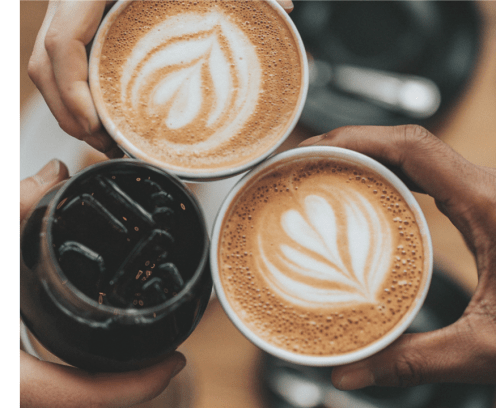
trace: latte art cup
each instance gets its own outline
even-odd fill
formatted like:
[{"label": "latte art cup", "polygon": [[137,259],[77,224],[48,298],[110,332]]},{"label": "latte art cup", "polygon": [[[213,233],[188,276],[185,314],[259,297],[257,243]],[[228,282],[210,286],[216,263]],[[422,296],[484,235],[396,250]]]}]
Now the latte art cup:
[{"label": "latte art cup", "polygon": [[[274,156],[253,169],[241,179],[229,193],[222,205],[217,215],[213,230],[211,250],[210,258],[212,275],[213,277],[214,287],[218,298],[223,308],[232,322],[250,341],[263,350],[281,359],[294,363],[309,366],[333,366],[346,364],[361,360],[370,356],[378,352],[386,347],[398,338],[410,325],[421,308],[427,294],[431,280],[433,264],[432,245],[430,235],[426,221],[419,205],[410,191],[397,176],[384,166],[376,161],[362,154],[350,150],[332,147],[318,146],[320,147],[307,147],[297,148]],[[256,277],[257,271],[251,273],[249,280],[243,280],[244,283],[243,290],[237,291],[235,284],[231,280],[229,281],[230,289],[226,289],[228,286],[226,279],[226,269],[227,262],[225,261],[226,257],[226,254],[230,254],[232,259],[238,257],[231,262],[233,270],[238,268],[237,283],[241,285],[241,281],[239,273],[248,273],[248,267],[243,268],[247,270],[242,272],[242,268],[237,267],[233,265],[243,265],[239,263],[239,258],[243,256],[248,257],[254,254],[250,254],[250,248],[255,248],[253,252],[256,252],[256,244],[262,247],[260,254],[257,251],[258,257],[256,261],[247,261],[251,262],[250,267],[253,265],[260,265],[261,260],[267,262],[265,258],[266,257],[271,261],[275,260],[278,255],[276,253],[278,250],[278,242],[270,238],[265,240],[265,241],[258,236],[257,241],[253,238],[253,242],[259,242],[251,247],[247,245],[243,249],[237,246],[236,242],[240,242],[233,240],[234,244],[231,244],[235,247],[234,249],[224,250],[224,248],[230,248],[232,247],[227,247],[225,243],[222,243],[223,237],[239,234],[242,240],[245,240],[245,235],[241,235],[246,233],[247,241],[249,238],[250,230],[249,226],[241,230],[244,232],[238,232],[240,229],[240,225],[245,221],[238,221],[245,219],[241,217],[246,217],[246,220],[254,218],[259,214],[261,220],[263,217],[263,221],[258,221],[259,223],[264,225],[260,229],[260,231],[266,231],[266,235],[270,237],[274,237],[272,230],[274,229],[273,225],[268,225],[262,215],[266,213],[259,212],[255,212],[255,206],[256,208],[255,200],[258,204],[260,194],[263,196],[265,188],[260,188],[267,175],[271,175],[275,178],[270,178],[271,182],[267,182],[267,186],[274,186],[276,193],[266,193],[264,197],[270,201],[269,195],[273,194],[271,197],[276,197],[278,191],[275,183],[280,174],[286,174],[283,166],[290,163],[296,169],[301,163],[308,164],[308,162],[316,159],[323,163],[329,163],[329,166],[333,165],[348,164],[354,168],[356,167],[362,170],[368,175],[375,173],[380,181],[381,179],[391,186],[391,190],[394,194],[391,193],[391,200],[396,199],[396,202],[401,202],[401,206],[409,207],[410,211],[409,214],[413,214],[413,216],[409,218],[404,216],[403,221],[399,221],[399,223],[403,222],[403,224],[394,224],[395,230],[388,229],[394,234],[398,233],[398,228],[405,228],[405,225],[412,227],[412,223],[417,225],[416,229],[418,238],[422,246],[422,257],[419,253],[416,258],[419,263],[418,269],[422,269],[421,275],[415,275],[418,280],[416,284],[418,288],[416,292],[411,292],[412,304],[406,308],[403,315],[399,314],[401,316],[398,321],[393,320],[393,327],[381,335],[376,339],[362,347],[346,352],[318,355],[311,353],[295,352],[285,347],[277,345],[273,342],[268,340],[261,335],[256,333],[258,327],[251,326],[246,322],[247,318],[246,317],[248,313],[251,313],[252,308],[255,307],[257,296],[256,291],[254,296],[248,295],[249,291],[254,289],[249,287],[251,286],[258,287],[257,292],[260,292],[260,286],[256,280]],[[343,205],[339,211],[334,211],[336,220],[333,224],[329,223],[329,217],[327,217],[327,213],[323,210],[328,204],[320,205],[316,195],[312,195],[312,202],[304,201],[308,205],[306,214],[298,215],[296,210],[290,210],[283,214],[283,210],[276,209],[281,212],[273,218],[277,220],[280,215],[281,223],[285,222],[282,218],[286,217],[285,219],[288,223],[284,230],[294,240],[299,242],[293,246],[297,249],[295,250],[305,251],[305,247],[309,248],[313,245],[309,241],[317,242],[315,241],[321,238],[324,245],[319,248],[326,250],[325,246],[326,244],[328,249],[331,245],[325,242],[326,237],[322,238],[327,232],[329,225],[336,225],[340,223],[339,219],[348,217],[346,221],[348,238],[345,238],[346,242],[350,242],[351,237],[356,236],[362,233],[363,229],[367,229],[367,227],[364,228],[360,223],[363,220],[368,219],[373,212],[368,210],[363,207],[360,207],[360,199],[355,200],[358,204],[351,208],[349,212],[344,208],[347,204],[347,199],[346,194],[338,195],[342,193],[336,193],[338,203],[335,205],[340,206],[342,202]],[[288,323],[281,323],[286,328],[291,328],[294,323],[294,315],[290,314],[291,306],[286,310],[287,303],[285,303],[284,310],[271,320],[269,324],[265,323],[262,324],[268,327],[269,333],[275,332],[279,321]],[[286,246],[281,253],[281,257],[288,256],[285,261],[280,264],[285,265],[290,269],[289,274],[290,278],[286,279],[284,284],[289,283],[285,288],[291,288],[287,290],[290,290],[294,288],[288,281],[293,277],[290,275],[299,269],[293,266],[299,262],[297,257],[288,255],[288,245],[283,245],[281,243],[280,247]],[[368,261],[372,258],[373,263],[377,264],[382,256],[389,257],[390,261],[389,265],[393,268],[397,268],[397,264],[401,264],[400,258],[396,257],[396,253],[392,252],[382,251],[387,253],[379,253],[365,259]],[[271,310],[273,315],[278,312],[276,310],[278,302],[282,308],[283,299],[281,304],[277,298],[269,307],[269,303],[263,303],[263,297],[260,306],[264,308],[264,313],[266,312],[270,315]],[[323,286],[318,286],[314,292],[310,292],[314,298],[310,299],[310,301],[319,302],[318,297],[321,292],[322,294]],[[355,326],[351,323],[358,323],[358,320],[353,322],[349,319],[340,320],[337,319],[344,316],[337,316],[336,312],[336,316],[332,315],[333,319],[338,320],[337,323],[341,322],[345,325],[349,324],[345,321],[350,320],[351,331],[356,330],[352,328],[360,326]],[[401,293],[407,293],[400,290],[400,285],[406,285],[403,280],[397,283],[394,281],[395,288],[391,289],[396,293],[398,297],[401,297]],[[304,270],[306,267],[311,268],[311,266],[308,266],[312,261],[308,256],[299,265],[300,270]],[[381,273],[372,276],[380,276],[384,282],[390,282],[391,272],[386,272],[381,275]],[[233,303],[234,293],[238,296],[242,297],[245,292],[246,294],[246,304],[243,300],[237,303]],[[369,253],[374,250],[378,252],[379,244],[372,242],[368,248]],[[292,188],[294,191],[294,187],[286,183],[284,187],[284,191],[280,191],[281,190],[278,185],[281,195]],[[314,250],[323,256],[317,259],[322,263],[325,262],[325,255],[322,250]],[[267,291],[266,293],[273,297],[274,293],[278,294],[277,290],[273,290],[269,284]],[[292,208],[291,198],[283,199],[283,205],[288,205],[288,208]],[[374,299],[378,299],[384,293],[382,289],[378,289]],[[348,252],[353,258],[353,251],[349,248],[353,245],[347,243]],[[271,263],[270,268],[277,269],[277,260]],[[330,195],[334,194],[332,188],[332,180],[330,180],[329,187]],[[366,299],[364,305],[373,308],[378,306],[372,303],[368,305]],[[264,211],[263,208],[269,204],[263,204],[263,198],[262,196],[260,208]],[[245,197],[253,197],[248,199],[244,200],[243,195],[246,191],[250,191]],[[315,322],[311,322],[312,318],[309,319],[311,320],[306,322],[310,328],[311,330],[311,324],[315,324]],[[377,198],[381,195],[382,191],[375,191]],[[384,188],[372,186],[369,192],[375,188],[382,190]],[[283,271],[278,275],[284,275],[284,268],[280,268],[279,271]],[[308,343],[313,343],[312,337],[308,337]],[[353,183],[355,178],[354,176],[350,178],[350,183]],[[358,261],[354,264],[364,264],[364,261]],[[383,323],[381,318],[378,322],[379,327]],[[386,303],[387,299],[383,302],[390,306],[395,303]],[[361,183],[366,183],[368,182],[364,177]],[[342,235],[336,235],[338,240],[344,236]],[[403,268],[405,264],[401,265],[401,273],[403,273]],[[334,340],[333,335],[339,332],[332,333],[331,340]],[[383,289],[389,294],[392,293],[387,289]],[[305,208],[301,206],[297,207],[295,204],[294,208]],[[257,230],[257,224],[250,224],[255,226],[255,230]],[[278,171],[278,167],[280,171],[279,175],[275,176]],[[339,291],[333,291],[340,296],[344,295],[339,295]],[[299,191],[304,189],[302,184]],[[298,332],[300,333],[300,326],[298,326]],[[306,225],[305,220],[310,220]],[[392,225],[392,220],[387,222]],[[263,317],[259,320],[266,321]],[[252,281],[257,284],[253,286]],[[301,198],[301,194],[299,193],[298,197]],[[407,249],[412,253],[411,248]],[[295,172],[292,177],[296,177]],[[392,203],[390,207],[395,207]],[[235,211],[232,209],[237,209],[240,211]],[[403,227],[398,227],[398,225],[403,225]],[[230,271],[231,266],[227,266]],[[375,286],[381,288],[385,286],[382,286]],[[409,222],[404,221],[408,218]],[[320,238],[317,234],[321,233]],[[398,241],[391,240],[393,243]],[[235,213],[236,217],[231,215]],[[400,213],[404,215],[409,213]],[[231,254],[240,254],[242,255],[233,255]],[[274,180],[274,184],[272,184],[272,180]],[[258,187],[258,192],[262,193],[256,193]],[[252,194],[254,190],[256,194]],[[267,212],[271,212],[271,210],[267,210]],[[399,232],[402,236],[403,232]],[[233,274],[232,277],[237,278]],[[386,199],[389,200],[389,195]],[[361,203],[366,202],[362,200]],[[356,299],[351,297],[350,297],[350,299]],[[222,251],[221,248],[221,242],[222,244]],[[387,211],[391,211],[388,208]],[[371,232],[370,236],[373,236]],[[288,242],[284,241],[284,244]],[[355,255],[357,252],[355,249]],[[337,260],[335,264],[338,264]],[[257,269],[256,267],[251,269]],[[224,268],[222,272],[221,268]],[[264,281],[265,283],[270,281]],[[266,289],[262,289],[263,292]],[[262,306],[264,304],[268,306]],[[352,312],[355,312],[354,308]],[[298,290],[297,284],[296,289]],[[343,282],[345,282],[343,277]],[[371,180],[372,178],[367,179]],[[272,215],[267,216],[271,217]],[[394,222],[396,222],[395,218]],[[358,241],[360,241],[359,237]],[[395,252],[396,248],[394,248]],[[397,301],[397,297],[395,301]],[[236,306],[232,305],[236,304]],[[358,306],[357,311],[358,313]]]},{"label": "latte art cup", "polygon": [[[291,18],[275,0],[264,0],[260,2],[245,2],[244,8],[268,7],[273,12],[272,21],[277,22],[275,29],[258,21],[234,20],[228,12],[216,12],[194,15],[185,9],[184,17],[174,15],[170,22],[164,18],[163,24],[156,23],[161,17],[151,14],[151,23],[143,23],[140,18],[127,19],[125,23],[133,29],[141,23],[146,33],[136,41],[134,34],[123,29],[118,35],[112,31],[136,2],[118,0],[104,18],[93,41],[89,63],[89,83],[96,109],[105,129],[128,156],[159,166],[185,180],[206,181],[226,178],[247,171],[270,156],[292,132],[302,112],[308,89],[308,63],[303,43]],[[112,59],[109,67],[105,52],[110,36],[117,45],[112,49],[118,49],[123,42],[133,41],[129,57]],[[185,6],[208,8],[211,2],[182,2],[163,1],[164,8]],[[248,34],[245,24],[271,34],[270,41],[256,40],[260,35]],[[133,115],[151,128],[150,132],[143,132],[125,115]],[[122,105],[123,117],[116,117],[112,91]],[[242,9],[236,2],[220,2],[214,7],[235,8]],[[290,39],[291,59],[283,51],[283,39]],[[271,48],[275,64],[262,58]],[[283,111],[280,122],[276,123],[277,110]],[[293,72],[292,80],[286,79],[283,72]],[[264,107],[277,105],[273,114]],[[250,59],[254,56],[258,68],[254,69]],[[271,137],[264,138],[272,128],[276,129]],[[222,164],[216,165],[217,156],[222,156]],[[257,119],[264,114],[263,127]],[[137,1],[147,7],[152,2]],[[154,83],[147,82],[152,75]],[[300,67],[291,71],[292,66]]]}]

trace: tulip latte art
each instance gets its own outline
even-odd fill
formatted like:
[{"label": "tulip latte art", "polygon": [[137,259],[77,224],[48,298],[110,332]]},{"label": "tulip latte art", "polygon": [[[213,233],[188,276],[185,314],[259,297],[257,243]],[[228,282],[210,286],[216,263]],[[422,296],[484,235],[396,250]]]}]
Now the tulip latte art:
[{"label": "tulip latte art", "polygon": [[219,241],[218,258],[221,281],[230,304],[242,321],[257,335],[272,344],[290,351],[310,355],[330,355],[350,352],[370,344],[390,331],[408,311],[424,284],[422,238],[413,213],[393,186],[377,174],[350,163],[306,158],[271,166],[244,187],[231,204],[224,218]]},{"label": "tulip latte art", "polygon": [[200,173],[204,171],[221,171],[246,164],[268,151],[280,141],[294,118],[301,91],[300,55],[293,35],[282,18],[264,1],[136,1],[128,6],[112,24],[102,49],[99,71],[100,85],[109,116],[128,141],[146,154],[161,161],[169,168]]}]

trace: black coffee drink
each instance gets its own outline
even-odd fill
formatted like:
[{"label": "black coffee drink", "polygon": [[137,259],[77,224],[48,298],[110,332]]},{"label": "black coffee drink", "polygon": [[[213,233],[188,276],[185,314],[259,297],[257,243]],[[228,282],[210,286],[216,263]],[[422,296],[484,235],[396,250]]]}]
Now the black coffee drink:
[{"label": "black coffee drink", "polygon": [[179,181],[153,166],[124,160],[94,166],[66,183],[60,190],[49,193],[38,205],[24,227],[21,243],[21,314],[27,326],[46,348],[67,362],[83,368],[109,371],[139,368],[159,361],[176,348],[192,331],[200,319],[210,296],[211,282],[207,267],[208,238],[201,213],[195,200]]}]

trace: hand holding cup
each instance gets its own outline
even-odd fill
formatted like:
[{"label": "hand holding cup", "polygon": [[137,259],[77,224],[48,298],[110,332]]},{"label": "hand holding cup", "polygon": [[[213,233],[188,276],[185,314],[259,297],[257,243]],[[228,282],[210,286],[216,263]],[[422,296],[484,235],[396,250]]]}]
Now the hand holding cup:
[{"label": "hand holding cup", "polygon": [[[40,91],[51,111],[64,131],[79,140],[83,140],[96,149],[105,153],[110,157],[121,157],[122,153],[104,128],[97,113],[88,83],[88,58],[87,47],[89,47],[105,13],[115,2],[111,1],[83,1],[77,2],[52,0],[49,4],[45,18],[36,40],[32,55],[29,62],[28,71],[30,77]],[[279,0],[280,5],[289,13],[293,8],[291,0]]]},{"label": "hand holding cup", "polygon": [[422,127],[411,125],[394,127],[343,127],[305,141],[301,146],[332,146],[348,148],[366,154],[387,165],[400,169],[404,177],[435,199],[437,207],[445,214],[462,234],[477,263],[479,282],[471,301],[464,314],[456,323],[445,328],[429,333],[403,335],[393,344],[381,352],[360,362],[335,368],[332,377],[333,384],[341,390],[352,390],[372,385],[393,386],[408,386],[438,382],[496,383],[496,375],[496,252],[496,169],[472,164]]},{"label": "hand holding cup", "polygon": [[[175,352],[171,356],[161,363],[139,371],[120,373],[90,373],[73,367],[65,366],[39,360],[21,350],[20,361],[20,401],[22,407],[74,407],[83,406],[126,407],[152,399],[165,389],[171,379],[181,371],[185,364],[185,358],[181,353]],[[66,166],[58,160],[52,160],[35,175],[21,181],[20,190],[20,217],[21,223],[32,207],[53,187],[67,178],[68,174]]]},{"label": "hand holding cup", "polygon": [[276,357],[293,363],[311,366],[336,366],[364,359],[391,344],[410,324],[421,307],[429,286],[432,269],[432,247],[426,222],[418,205],[408,188],[389,170],[373,159],[351,150],[325,146],[314,146],[288,151],[274,156],[243,177],[229,194],[220,209],[213,231],[211,261],[214,283],[219,300],[233,322],[249,340]]}]

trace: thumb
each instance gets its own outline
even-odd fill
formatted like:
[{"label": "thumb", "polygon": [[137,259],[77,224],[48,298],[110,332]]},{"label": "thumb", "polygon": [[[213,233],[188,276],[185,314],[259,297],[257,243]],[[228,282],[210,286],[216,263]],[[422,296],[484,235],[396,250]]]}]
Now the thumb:
[{"label": "thumb", "polygon": [[52,408],[57,407],[71,408],[82,407],[96,407],[117,408],[129,407],[152,399],[161,393],[168,385],[171,379],[182,370],[186,363],[185,356],[176,351],[164,361],[153,366],[139,370],[119,373],[90,373],[73,367],[41,361],[21,351],[20,360],[20,391],[22,407]]},{"label": "thumb", "polygon": [[56,159],[53,159],[48,163],[35,175],[21,181],[20,188],[20,220],[22,221],[27,215],[29,211],[41,198],[49,189],[68,177],[68,170],[64,163]]},{"label": "thumb", "polygon": [[332,374],[332,382],[337,389],[344,390],[352,390],[374,385],[401,387],[420,385],[425,383],[450,382],[483,383],[489,381],[483,376],[494,371],[487,367],[488,361],[479,351],[475,337],[467,320],[463,318],[452,325],[442,329],[427,333],[411,334],[405,334],[383,351],[371,357],[359,362],[334,368]]},{"label": "thumb", "polygon": [[163,362],[141,370],[121,373],[105,373],[93,374],[92,381],[94,386],[89,392],[103,404],[101,405],[108,408],[115,407],[120,408],[130,406],[150,400],[159,395],[169,384],[172,378],[178,374],[186,365],[186,360],[183,354],[177,351],[172,354]]}]

